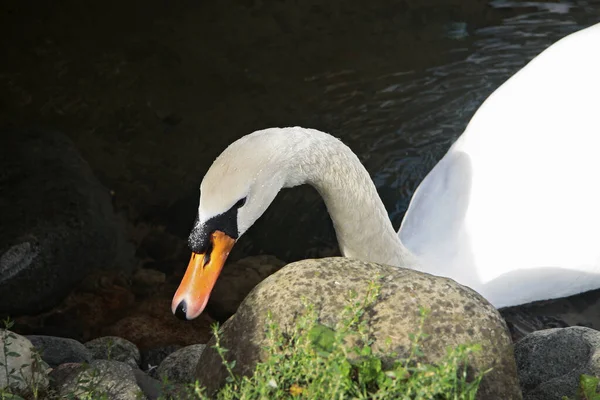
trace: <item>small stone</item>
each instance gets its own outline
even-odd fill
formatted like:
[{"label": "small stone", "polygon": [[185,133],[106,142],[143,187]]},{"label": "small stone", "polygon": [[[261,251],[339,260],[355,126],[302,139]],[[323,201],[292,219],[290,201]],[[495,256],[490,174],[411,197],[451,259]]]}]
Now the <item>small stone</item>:
[{"label": "small stone", "polygon": [[122,400],[147,399],[141,389],[138,385],[132,367],[127,364],[117,361],[99,360],[95,360],[89,365],[79,367],[74,371],[69,371],[62,376],[63,380],[56,383],[57,390],[61,398],[71,398],[74,396],[81,398],[101,398],[105,395],[108,399],[115,400]]},{"label": "small stone", "polygon": [[574,400],[578,388],[580,375],[587,374],[594,376],[600,376],[600,332],[586,327],[568,327],[542,330],[531,333],[515,344],[515,356],[524,400],[560,400],[565,396]]},{"label": "small stone", "polygon": [[40,335],[31,335],[27,337],[31,342],[44,361],[49,364],[53,368],[61,364],[68,363],[88,363],[92,361],[92,353],[81,343],[73,339],[59,337]]},{"label": "small stone", "polygon": [[206,346],[203,344],[195,344],[179,349],[165,358],[158,368],[158,374],[161,379],[165,379],[170,382],[181,383],[190,383],[195,380],[194,373],[200,357]]},{"label": "small stone", "polygon": [[110,360],[123,362],[134,368],[139,368],[141,357],[139,350],[135,344],[125,339],[114,336],[107,336],[103,337],[97,338],[85,343],[85,347],[89,349],[94,359],[99,360]]}]

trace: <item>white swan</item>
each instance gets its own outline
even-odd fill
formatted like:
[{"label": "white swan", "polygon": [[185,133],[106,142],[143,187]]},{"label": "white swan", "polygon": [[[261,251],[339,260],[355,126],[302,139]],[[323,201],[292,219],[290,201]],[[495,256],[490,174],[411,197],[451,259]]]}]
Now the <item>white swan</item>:
[{"label": "white swan", "polygon": [[202,181],[198,217],[189,239],[192,258],[172,304],[172,311],[182,318],[193,319],[204,309],[213,286],[233,244],[264,212],[281,189],[307,183],[315,187],[322,196],[333,221],[341,252],[346,256],[392,265],[411,267],[433,274],[449,277],[476,290],[498,308],[544,299],[562,297],[600,287],[600,28],[599,24],[568,36],[548,48],[494,92],[477,111],[462,135],[426,177],[416,191],[398,233],[394,229],[369,175],[353,152],[338,140],[323,132],[298,127],[257,131],[234,142],[215,161]]}]

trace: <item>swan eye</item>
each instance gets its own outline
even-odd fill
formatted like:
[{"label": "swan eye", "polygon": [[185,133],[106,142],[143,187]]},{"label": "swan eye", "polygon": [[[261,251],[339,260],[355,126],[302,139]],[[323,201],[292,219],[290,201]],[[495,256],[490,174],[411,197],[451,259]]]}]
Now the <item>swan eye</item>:
[{"label": "swan eye", "polygon": [[234,208],[238,209],[242,207],[246,202],[246,197],[245,197],[241,199],[234,205]]}]

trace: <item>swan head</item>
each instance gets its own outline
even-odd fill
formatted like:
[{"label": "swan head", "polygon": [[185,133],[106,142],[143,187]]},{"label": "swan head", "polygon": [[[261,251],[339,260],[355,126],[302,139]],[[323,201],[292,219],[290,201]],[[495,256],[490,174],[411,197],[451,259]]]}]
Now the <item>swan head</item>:
[{"label": "swan head", "polygon": [[238,139],[222,152],[213,163],[204,177],[200,187],[200,197],[197,217],[188,239],[188,245],[192,253],[186,272],[172,302],[172,312],[181,319],[191,320],[199,316],[206,306],[211,292],[230,252],[236,242],[265,211],[283,187],[294,186],[299,183],[290,172],[290,164],[286,149],[291,144],[289,138],[282,129],[270,129],[262,131],[258,131]]}]

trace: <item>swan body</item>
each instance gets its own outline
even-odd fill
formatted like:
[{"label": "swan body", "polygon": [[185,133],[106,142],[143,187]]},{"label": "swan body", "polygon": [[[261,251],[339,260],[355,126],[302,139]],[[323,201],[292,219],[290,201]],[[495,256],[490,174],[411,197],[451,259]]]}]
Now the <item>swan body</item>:
[{"label": "swan body", "polygon": [[[464,132],[422,182],[415,192],[399,231],[395,231],[370,176],[354,153],[339,140],[323,132],[298,127],[265,129],[245,136],[230,145],[214,162],[202,181],[198,217],[189,239],[193,255],[184,280],[173,300],[173,312],[187,319],[197,317],[204,307],[216,278],[233,243],[261,216],[282,188],[310,184],[321,194],[332,219],[340,249],[344,256],[409,268],[451,278],[477,291],[498,308],[569,295],[600,287],[600,59],[600,28],[599,24],[567,36],[548,48],[494,92],[475,114]],[[196,287],[203,273],[211,278],[201,290]]]},{"label": "swan body", "polygon": [[465,131],[423,181],[415,192],[399,232],[402,242],[427,266],[427,272],[450,277],[475,289],[497,307],[511,306],[539,300],[563,297],[600,287],[600,52],[595,50],[600,44],[600,23],[563,38],[540,54],[493,93],[476,112]]}]

